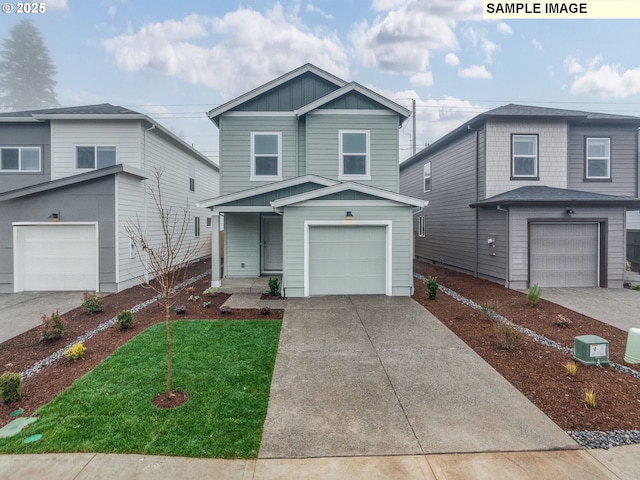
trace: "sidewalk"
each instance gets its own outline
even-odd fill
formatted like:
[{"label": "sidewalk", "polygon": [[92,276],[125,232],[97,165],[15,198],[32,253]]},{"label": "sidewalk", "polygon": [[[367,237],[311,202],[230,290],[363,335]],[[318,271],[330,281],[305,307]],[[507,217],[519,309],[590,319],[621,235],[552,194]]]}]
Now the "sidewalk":
[{"label": "sidewalk", "polygon": [[321,480],[339,479],[368,480],[386,479],[393,480],[472,480],[476,479],[499,480],[527,480],[577,478],[584,480],[633,480],[638,478],[640,451],[639,445],[612,448],[608,451],[596,450],[427,455],[297,459],[228,460],[130,455],[80,454],[0,455],[0,477],[6,480],[28,480],[46,478],[50,480],[85,480],[114,479],[165,480],[185,479],[263,480],[290,479]]}]

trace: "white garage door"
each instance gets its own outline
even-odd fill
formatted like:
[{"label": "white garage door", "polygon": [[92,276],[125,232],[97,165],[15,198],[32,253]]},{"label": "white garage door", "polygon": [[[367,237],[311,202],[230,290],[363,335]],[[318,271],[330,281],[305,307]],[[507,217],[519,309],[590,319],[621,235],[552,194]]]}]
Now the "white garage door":
[{"label": "white garage door", "polygon": [[532,224],[530,231],[530,283],[548,287],[598,287],[599,263],[599,225],[595,223],[554,223],[552,224]]},{"label": "white garage door", "polygon": [[93,224],[51,224],[42,225],[14,225],[14,291],[53,291],[98,290],[98,256],[97,225]]},{"label": "white garage door", "polygon": [[310,228],[309,235],[309,295],[346,294],[385,294],[386,264],[386,228],[379,226],[315,226]]}]

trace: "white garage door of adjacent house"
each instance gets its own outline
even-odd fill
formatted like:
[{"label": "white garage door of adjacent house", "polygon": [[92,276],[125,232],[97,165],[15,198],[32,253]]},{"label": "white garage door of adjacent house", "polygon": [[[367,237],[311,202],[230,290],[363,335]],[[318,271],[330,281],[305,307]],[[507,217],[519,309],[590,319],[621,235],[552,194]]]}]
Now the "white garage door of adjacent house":
[{"label": "white garage door of adjacent house", "polygon": [[309,295],[354,294],[385,294],[386,276],[386,228],[382,226],[314,226],[309,229]]},{"label": "white garage door of adjacent house", "polygon": [[537,284],[544,287],[597,287],[599,274],[599,223],[551,223],[549,224],[531,224],[530,233],[530,284]]},{"label": "white garage door of adjacent house", "polygon": [[98,233],[96,224],[52,224],[14,225],[14,291],[65,291],[98,290]]}]

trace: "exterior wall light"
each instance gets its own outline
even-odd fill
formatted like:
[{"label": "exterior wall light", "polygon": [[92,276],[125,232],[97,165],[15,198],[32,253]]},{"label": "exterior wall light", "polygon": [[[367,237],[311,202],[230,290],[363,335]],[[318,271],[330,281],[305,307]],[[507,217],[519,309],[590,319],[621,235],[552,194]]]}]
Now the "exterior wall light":
[{"label": "exterior wall light", "polygon": [[353,219],[353,215],[351,211],[347,211],[345,216],[345,220],[351,220]]},{"label": "exterior wall light", "polygon": [[60,214],[59,210],[56,210],[51,213],[48,218],[49,219],[53,222],[58,222],[60,219]]},{"label": "exterior wall light", "polygon": [[568,208],[565,210],[565,214],[568,216],[574,215],[577,213],[572,208]]}]

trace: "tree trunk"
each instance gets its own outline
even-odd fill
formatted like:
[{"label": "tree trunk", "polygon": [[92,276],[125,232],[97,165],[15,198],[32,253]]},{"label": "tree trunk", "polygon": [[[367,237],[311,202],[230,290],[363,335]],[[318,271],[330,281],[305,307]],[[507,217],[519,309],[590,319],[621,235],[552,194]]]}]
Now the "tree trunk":
[{"label": "tree trunk", "polygon": [[167,352],[167,378],[166,382],[167,394],[170,397],[172,392],[171,387],[171,341],[170,318],[170,303],[168,298],[165,298],[165,324],[166,330]]}]

